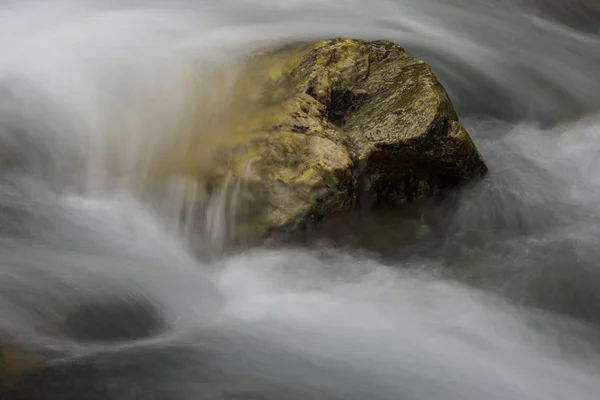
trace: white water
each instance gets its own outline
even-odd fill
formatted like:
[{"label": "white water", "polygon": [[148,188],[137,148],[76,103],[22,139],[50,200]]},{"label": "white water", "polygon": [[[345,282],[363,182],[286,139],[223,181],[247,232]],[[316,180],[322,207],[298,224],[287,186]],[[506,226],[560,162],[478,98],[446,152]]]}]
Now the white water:
[{"label": "white water", "polygon": [[[0,181],[0,337],[46,353],[52,363],[9,395],[21,399],[480,399],[597,399],[600,392],[600,252],[598,245],[600,214],[600,46],[599,7],[594,1],[508,0],[357,0],[41,1],[4,1],[0,3],[0,145],[22,161]],[[246,54],[284,42],[334,36],[395,40],[434,66],[491,169],[484,183],[464,190],[446,203],[396,214],[352,216],[313,237],[322,239],[319,246],[256,250],[198,261],[189,247],[220,247],[227,227],[217,203],[203,227],[179,220],[192,187],[179,176],[158,186],[150,179],[183,152],[196,134],[207,143],[206,162],[210,163],[211,127],[231,112],[233,80]],[[118,315],[100,307],[96,320],[75,316],[75,326],[65,331],[64,316],[88,302],[105,300],[131,311]],[[144,314],[160,314],[161,322],[143,321]],[[208,240],[192,233],[209,227]]]}]

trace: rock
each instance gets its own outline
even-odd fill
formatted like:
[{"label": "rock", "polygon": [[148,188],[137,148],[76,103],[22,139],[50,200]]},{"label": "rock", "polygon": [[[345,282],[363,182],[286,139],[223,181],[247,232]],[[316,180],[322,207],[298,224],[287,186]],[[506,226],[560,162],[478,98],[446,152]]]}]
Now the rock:
[{"label": "rock", "polygon": [[148,300],[137,296],[129,295],[125,296],[109,296],[97,299],[89,298],[81,301],[65,314],[62,324],[63,332],[68,338],[84,342],[102,342],[106,343],[131,341],[141,339],[145,339],[161,333],[167,330],[167,324],[162,318],[158,309]]},{"label": "rock", "polygon": [[20,380],[37,371],[43,365],[39,357],[28,351],[22,349],[14,345],[6,344],[0,344],[0,399],[3,390],[17,384]]},{"label": "rock", "polygon": [[277,118],[268,128],[258,128],[250,140],[244,140],[233,148],[231,158],[209,182],[212,187],[221,187],[227,174],[234,177],[230,182],[238,182],[231,194],[236,199],[240,196],[246,201],[236,208],[238,234],[245,237],[262,236],[273,230],[289,229],[294,230],[311,220],[318,220],[326,216],[352,209],[354,205],[356,181],[352,173],[353,161],[345,138],[338,129],[327,120],[325,107],[309,95],[303,94],[287,102]]},{"label": "rock", "polygon": [[[0,399],[19,399],[58,398],[54,389],[72,387],[77,376],[96,373],[86,369],[85,361],[81,357],[81,346],[100,346],[106,348],[128,342],[142,340],[163,334],[168,330],[168,323],[163,319],[159,309],[148,299],[131,293],[120,295],[81,298],[66,310],[57,311],[57,315],[52,317],[52,323],[44,326],[45,340],[22,340],[20,335],[0,333]],[[77,393],[74,398],[80,398],[81,393]]]},{"label": "rock", "polygon": [[394,204],[433,194],[440,189],[451,188],[486,171],[486,166],[466,131],[458,122],[458,118],[444,89],[425,62],[408,56],[401,47],[390,42],[382,41],[370,43],[352,40],[333,40],[317,44],[307,55],[297,69],[301,90],[311,94],[328,108],[330,120],[343,129],[350,139],[355,158],[364,169],[371,194],[381,203]]},{"label": "rock", "polygon": [[263,238],[272,233],[297,230],[312,222],[352,210],[358,202],[397,205],[433,195],[484,174],[487,168],[468,134],[461,125],[446,92],[425,62],[409,56],[399,45],[386,41],[367,42],[347,39],[332,39],[307,47],[282,50],[274,55],[264,57],[252,67],[252,78],[262,89],[249,103],[247,115],[237,117],[227,136],[230,140],[221,149],[223,156],[208,174],[205,184],[208,193],[222,192],[221,198],[237,216],[233,238]]}]

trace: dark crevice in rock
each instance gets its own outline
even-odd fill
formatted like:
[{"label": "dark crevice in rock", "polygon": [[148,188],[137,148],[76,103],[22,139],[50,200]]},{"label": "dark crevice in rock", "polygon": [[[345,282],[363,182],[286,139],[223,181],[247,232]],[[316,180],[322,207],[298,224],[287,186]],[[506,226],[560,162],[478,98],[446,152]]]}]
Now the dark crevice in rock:
[{"label": "dark crevice in rock", "polygon": [[337,90],[333,89],[331,95],[331,102],[328,106],[328,119],[334,126],[343,127],[347,115],[356,108],[360,107],[367,97],[366,93],[349,90]]},{"label": "dark crevice in rock", "polygon": [[353,175],[355,179],[357,184],[356,193],[356,207],[362,210],[370,208],[372,205],[373,199],[369,192],[369,182],[367,170],[367,162],[364,160],[354,160]]}]

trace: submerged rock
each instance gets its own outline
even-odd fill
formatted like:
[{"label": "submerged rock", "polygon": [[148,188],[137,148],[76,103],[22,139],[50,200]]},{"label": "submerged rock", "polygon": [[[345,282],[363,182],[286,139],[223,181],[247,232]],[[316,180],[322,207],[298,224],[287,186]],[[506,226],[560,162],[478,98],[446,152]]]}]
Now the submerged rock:
[{"label": "submerged rock", "polygon": [[26,377],[32,374],[41,368],[42,364],[40,358],[31,352],[12,344],[0,343],[0,399],[6,389],[11,387],[19,382]]},{"label": "submerged rock", "polygon": [[127,296],[110,296],[100,299],[87,299],[79,303],[65,315],[61,325],[64,334],[69,338],[85,342],[122,342],[148,338],[161,333],[167,329],[167,325],[157,308],[147,299],[129,295]]},{"label": "submerged rock", "polygon": [[219,163],[209,172],[206,182],[207,191],[225,193],[230,211],[237,216],[232,238],[263,238],[271,233],[296,230],[316,221],[351,210],[356,206],[359,192],[361,202],[394,205],[403,204],[422,197],[434,195],[485,173],[487,168],[471,139],[460,123],[446,92],[425,62],[407,55],[401,47],[388,41],[370,42],[346,39],[332,39],[307,47],[283,50],[260,60],[264,77],[259,95],[251,100],[247,116],[237,118]]}]

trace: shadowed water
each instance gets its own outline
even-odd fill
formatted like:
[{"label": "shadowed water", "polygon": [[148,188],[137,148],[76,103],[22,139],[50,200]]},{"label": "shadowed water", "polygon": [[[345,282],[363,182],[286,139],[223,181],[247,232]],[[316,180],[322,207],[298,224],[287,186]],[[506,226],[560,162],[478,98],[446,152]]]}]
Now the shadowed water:
[{"label": "shadowed water", "polygon": [[[266,399],[416,399],[596,399],[600,390],[600,251],[598,245],[600,214],[600,33],[597,1],[505,0],[352,0],[52,1],[0,1],[0,217],[0,341],[38,356],[33,367],[0,383],[0,399]],[[434,202],[424,201],[403,210],[361,210],[305,233],[292,246],[223,253],[231,217],[221,198],[213,198],[202,219],[189,216],[202,175],[195,181],[177,174],[190,149],[203,165],[210,166],[221,126],[240,111],[235,86],[246,56],[284,43],[335,36],[394,40],[432,64],[491,170],[484,180]]]}]

